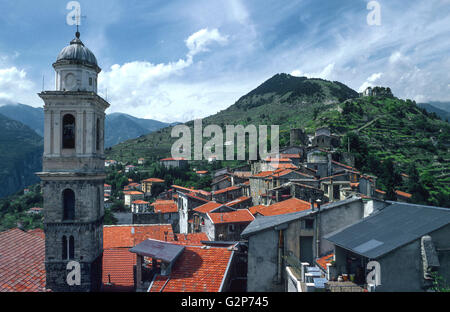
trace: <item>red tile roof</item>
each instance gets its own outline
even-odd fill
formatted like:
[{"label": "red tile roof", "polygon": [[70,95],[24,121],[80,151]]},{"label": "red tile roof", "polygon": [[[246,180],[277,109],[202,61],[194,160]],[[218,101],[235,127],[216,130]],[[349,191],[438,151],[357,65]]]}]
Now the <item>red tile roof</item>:
[{"label": "red tile roof", "polygon": [[297,158],[301,158],[299,154],[281,154],[281,157],[284,158],[294,159]]},{"label": "red tile roof", "polygon": [[239,190],[241,187],[236,186],[232,186],[224,189],[218,190],[214,192],[214,195],[222,194],[228,192],[236,190]]},{"label": "red tile roof", "polygon": [[213,201],[211,201],[194,209],[194,211],[202,213],[206,213],[205,214],[223,205]]},{"label": "red tile roof", "polygon": [[[104,226],[103,233],[103,247],[104,249],[120,247],[133,247],[138,244],[145,240],[150,238],[165,241],[165,232],[168,232],[167,237],[173,234],[172,226],[168,224],[164,225],[155,224],[153,225],[128,225],[108,226]],[[132,230],[134,227],[134,234],[132,234]]]},{"label": "red tile roof", "polygon": [[266,207],[257,209],[257,213],[258,213],[264,216],[270,216],[279,215],[298,212],[311,209],[311,204],[308,202],[296,198],[292,198],[287,200],[280,202],[274,204]]},{"label": "red tile roof", "polygon": [[174,158],[170,157],[172,158],[166,158],[159,160],[162,161],[176,161],[185,160],[187,159],[180,157]]},{"label": "red tile roof", "polygon": [[45,240],[39,235],[35,235],[15,228],[0,233],[0,292],[38,292],[45,291],[45,283],[46,279],[45,266]]},{"label": "red tile roof", "polygon": [[243,196],[241,197],[240,197],[236,199],[225,204],[227,206],[231,207],[233,206],[249,200],[251,199],[251,197]]},{"label": "red tile roof", "polygon": [[249,211],[254,215],[262,209],[266,208],[268,206],[261,205],[257,205],[252,207],[251,208],[250,206]]},{"label": "red tile roof", "polygon": [[32,230],[27,231],[27,233],[39,236],[40,237],[43,239],[45,239],[45,234],[43,229],[37,228]]},{"label": "red tile roof", "polygon": [[253,177],[267,177],[272,175],[273,173],[274,175],[274,171],[265,171],[261,172],[257,174],[253,175]]},{"label": "red tile roof", "polygon": [[132,202],[134,204],[149,204],[149,202],[141,200],[137,200]]},{"label": "red tile roof", "polygon": [[411,198],[412,196],[413,195],[402,191],[397,191],[399,190],[395,191],[396,194],[403,197],[407,198]]},{"label": "red tile roof", "polygon": [[245,209],[241,209],[239,210],[223,213],[209,213],[207,214],[210,218],[213,224],[238,223],[249,223],[253,221],[255,217],[251,214],[249,210]]},{"label": "red tile roof", "polygon": [[293,164],[289,163],[280,163],[276,164],[271,164],[270,166],[275,169],[298,169],[298,167]]},{"label": "red tile roof", "polygon": [[122,193],[124,193],[124,195],[143,195],[143,193],[138,191],[126,191]]},{"label": "red tile roof", "polygon": [[153,206],[156,213],[173,213],[178,212],[178,207],[176,203],[172,200],[157,200],[150,206]]},{"label": "red tile roof", "polygon": [[179,258],[175,262],[169,277],[161,276],[156,277],[152,285],[151,292],[218,292],[224,278],[232,252],[225,248],[216,248],[212,247],[208,249],[203,249],[200,247],[194,247],[188,246],[183,252]]},{"label": "red tile roof", "polygon": [[166,181],[158,178],[148,178],[150,179],[146,179],[141,182],[145,182],[159,183],[163,183]]},{"label": "red tile roof", "polygon": [[202,171],[196,171],[197,174],[206,174],[209,172],[204,170]]},{"label": "red tile roof", "polygon": [[377,189],[374,191],[376,192],[384,195],[385,194],[387,193],[381,190]]},{"label": "red tile roof", "polygon": [[104,249],[103,256],[103,260],[102,277],[103,287],[105,291],[124,291],[129,292],[134,291],[134,273],[133,266],[136,265],[136,254],[129,252],[129,247],[125,248],[114,248]]}]

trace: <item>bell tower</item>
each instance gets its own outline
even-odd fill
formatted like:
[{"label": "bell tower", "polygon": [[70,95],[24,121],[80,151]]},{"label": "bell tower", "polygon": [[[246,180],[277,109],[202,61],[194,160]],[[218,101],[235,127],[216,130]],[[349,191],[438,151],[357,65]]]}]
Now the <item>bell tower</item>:
[{"label": "bell tower", "polygon": [[[97,76],[101,70],[93,53],[80,41],[80,34],[78,31],[75,38],[62,50],[53,66],[56,72],[56,91],[44,91],[38,95],[43,99],[45,116],[44,139],[43,170],[38,175],[42,182],[44,202],[44,212],[46,287],[54,291],[98,291],[101,286],[103,242],[104,192],[104,145],[105,111],[110,105],[97,94]],[[68,281],[69,273],[79,274],[79,282]],[[67,265],[73,261],[79,264],[79,272],[73,272],[73,268]]]}]

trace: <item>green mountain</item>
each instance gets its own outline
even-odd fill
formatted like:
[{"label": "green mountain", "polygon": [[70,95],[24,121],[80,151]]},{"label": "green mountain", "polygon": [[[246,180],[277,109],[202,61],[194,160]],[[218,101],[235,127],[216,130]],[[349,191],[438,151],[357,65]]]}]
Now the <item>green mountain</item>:
[{"label": "green mountain", "polygon": [[38,178],[34,173],[40,171],[42,167],[43,139],[37,133],[27,126],[19,122],[0,114],[0,151],[0,163],[2,164],[0,168],[0,197],[14,193],[32,184],[39,182]]},{"label": "green mountain", "polygon": [[154,120],[148,119],[137,118],[126,114],[120,113],[114,113],[106,116],[105,129],[105,147],[110,147],[121,142],[131,139],[136,138],[141,136],[158,130],[165,127],[169,126],[169,124]]},{"label": "green mountain", "polygon": [[9,118],[20,122],[34,130],[38,134],[43,137],[44,135],[44,113],[43,108],[37,108],[22,104],[14,104],[8,105],[0,106],[0,113]]},{"label": "green mountain", "polygon": [[[285,74],[277,74],[257,88],[241,98],[227,109],[203,119],[203,127],[209,124],[226,125],[280,125],[280,146],[286,146],[289,142],[289,128],[304,128],[308,134],[313,134],[318,127],[327,126],[341,137],[342,153],[346,150],[350,141],[350,152],[355,155],[357,169],[379,176],[379,187],[385,190],[390,187],[390,176],[380,169],[392,160],[396,168],[395,176],[403,173],[407,174],[416,167],[423,191],[419,201],[442,206],[450,207],[450,156],[448,148],[450,147],[450,125],[432,115],[427,113],[413,102],[396,98],[388,92],[381,92],[388,89],[379,88],[382,96],[360,98],[358,93],[341,83],[302,77],[295,77]],[[170,155],[171,146],[176,139],[170,138],[171,126],[145,136],[116,145],[107,151],[107,157],[122,161],[135,162],[138,157],[155,160]],[[406,191],[413,187],[410,182],[395,181],[397,189]],[[185,124],[193,128],[193,120]]]},{"label": "green mountain", "polygon": [[[241,98],[232,106],[216,114],[203,119],[203,126],[214,124],[224,127],[226,125],[246,125],[250,124],[261,125],[280,125],[281,134],[280,141],[281,146],[287,144],[289,139],[289,129],[294,125],[302,125],[313,119],[320,111],[329,108],[336,108],[337,104],[345,99],[358,97],[358,93],[339,82],[332,82],[320,79],[308,79],[304,77],[296,77],[285,74],[277,74],[257,88]],[[145,136],[116,145],[107,151],[108,157],[124,161],[132,161],[144,154],[148,159],[157,159],[165,156],[169,156],[172,144],[176,140],[170,137],[172,127],[167,127]],[[193,128],[193,121],[185,123]]]},{"label": "green mountain", "polygon": [[[171,124],[166,123],[150,119],[137,118],[123,113],[113,113],[106,116],[105,142],[105,146],[109,147],[124,141],[138,137],[171,125]],[[0,113],[9,118],[20,122],[34,130],[38,134],[43,137],[44,135],[44,113],[43,108],[37,108],[22,104],[7,104],[9,105],[0,106]]]},{"label": "green mountain", "polygon": [[434,113],[443,120],[446,121],[450,121],[450,103],[446,103],[448,104],[448,110],[441,109],[431,104],[425,103],[419,103],[418,106],[424,109],[429,113]]}]

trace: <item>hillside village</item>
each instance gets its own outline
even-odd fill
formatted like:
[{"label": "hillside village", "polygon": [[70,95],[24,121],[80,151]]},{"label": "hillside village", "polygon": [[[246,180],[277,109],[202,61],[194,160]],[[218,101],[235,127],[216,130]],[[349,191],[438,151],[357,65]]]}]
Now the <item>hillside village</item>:
[{"label": "hillside village", "polygon": [[[324,292],[448,291],[450,279],[450,209],[419,203],[429,197],[437,203],[445,203],[448,195],[448,124],[434,119],[418,110],[414,102],[394,99],[390,89],[378,87],[359,94],[340,83],[281,74],[273,77],[225,111],[221,126],[240,115],[248,125],[256,115],[251,109],[259,109],[258,116],[269,124],[284,124],[280,151],[258,160],[223,162],[215,156],[201,162],[168,156],[162,138],[170,129],[166,128],[151,136],[138,138],[142,145],[133,145],[128,141],[105,152],[105,112],[111,104],[97,94],[97,79],[101,69],[94,54],[82,43],[78,30],[70,44],[62,49],[53,65],[56,75],[56,90],[38,93],[44,104],[44,142],[40,183],[24,190],[20,199],[2,201],[0,211],[5,212],[7,229],[0,232],[0,291],[51,292]],[[435,154],[438,168],[436,181],[441,193],[428,184],[429,190],[414,182],[421,179],[413,162],[411,171],[403,172],[406,149],[397,154],[397,141],[387,138],[392,132],[425,155],[409,155],[415,160]],[[26,215],[27,224],[18,223],[12,226],[15,212]],[[389,128],[395,121],[404,123],[402,127]],[[307,113],[292,113],[294,107],[299,107]],[[133,151],[123,157],[112,157],[128,150]],[[369,154],[369,145],[381,152]],[[415,132],[416,122],[424,126]],[[433,134],[433,138],[422,138],[429,133]]]},{"label": "hillside village", "polygon": [[[302,129],[290,129],[290,144],[278,154],[259,161],[250,161],[239,166],[221,168],[221,162],[214,159],[194,163],[181,158],[164,158],[154,165],[139,157],[133,164],[106,159],[105,166],[108,177],[104,186],[104,208],[115,210],[115,225],[105,225],[103,229],[102,291],[131,291],[146,292],[177,291],[304,292],[425,291],[445,289],[445,282],[436,283],[438,276],[449,280],[450,258],[448,251],[448,236],[450,232],[450,213],[448,209],[411,204],[411,194],[397,190],[395,202],[385,200],[386,193],[377,188],[377,178],[354,169],[354,157],[336,152],[340,143],[328,128],[318,128],[313,136],[306,135]],[[0,233],[0,245],[6,250],[10,244],[19,239],[25,242],[24,247],[35,246],[30,257],[36,264],[36,269],[43,266],[44,232],[38,229],[26,231],[16,228]],[[2,288],[17,291],[45,291],[45,270],[33,271],[27,282],[18,282],[13,278],[26,272],[13,270],[1,278]],[[162,177],[174,178],[170,173],[175,176],[184,174],[186,179],[203,180],[204,189],[168,184]],[[367,264],[374,259],[381,264],[381,285],[367,284]],[[29,214],[42,214],[42,208],[31,208]],[[186,180],[178,179],[179,184],[186,184]],[[159,177],[147,177],[152,172]],[[11,248],[11,260],[16,251]],[[342,161],[334,160],[338,154]],[[175,255],[167,258],[166,253]]]}]

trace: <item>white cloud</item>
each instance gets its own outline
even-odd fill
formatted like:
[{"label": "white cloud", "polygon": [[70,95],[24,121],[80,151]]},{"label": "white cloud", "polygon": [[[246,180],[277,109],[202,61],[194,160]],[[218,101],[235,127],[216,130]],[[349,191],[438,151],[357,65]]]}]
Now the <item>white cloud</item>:
[{"label": "white cloud", "polygon": [[185,58],[174,62],[155,64],[145,61],[137,61],[126,63],[122,65],[116,64],[109,69],[101,73],[99,77],[99,94],[106,96],[107,91],[108,100],[111,104],[110,112],[114,111],[129,112],[133,111],[135,115],[167,121],[185,121],[194,115],[202,117],[199,111],[201,107],[211,112],[211,107],[217,107],[217,103],[211,103],[212,97],[206,97],[205,86],[195,85],[187,79],[182,83],[177,83],[177,79],[185,74],[185,70],[194,64],[194,56],[202,52],[209,51],[210,46],[214,44],[225,45],[228,41],[227,36],[222,36],[217,29],[210,30],[206,28],[198,31],[188,37],[185,41],[188,51]]},{"label": "white cloud", "polygon": [[206,28],[198,31],[190,36],[185,41],[186,45],[189,49],[188,58],[192,57],[199,53],[209,51],[207,46],[213,43],[218,43],[224,46],[228,41],[227,36],[222,36],[217,29],[210,30]]},{"label": "white cloud", "polygon": [[359,92],[363,92],[365,90],[369,87],[374,87],[376,83],[383,75],[383,73],[375,73],[368,77],[367,79],[360,87],[358,90]]},{"label": "white cloud", "polygon": [[30,97],[35,95],[34,89],[34,85],[32,81],[28,79],[26,71],[22,69],[18,69],[15,65],[10,67],[0,68],[0,105],[3,104],[28,103],[30,102]]},{"label": "white cloud", "polygon": [[297,69],[291,72],[291,75],[299,77],[302,76],[309,78],[331,79],[332,74],[335,66],[335,63],[330,63],[321,70],[322,71],[317,72],[307,73],[303,73],[301,70]]}]

